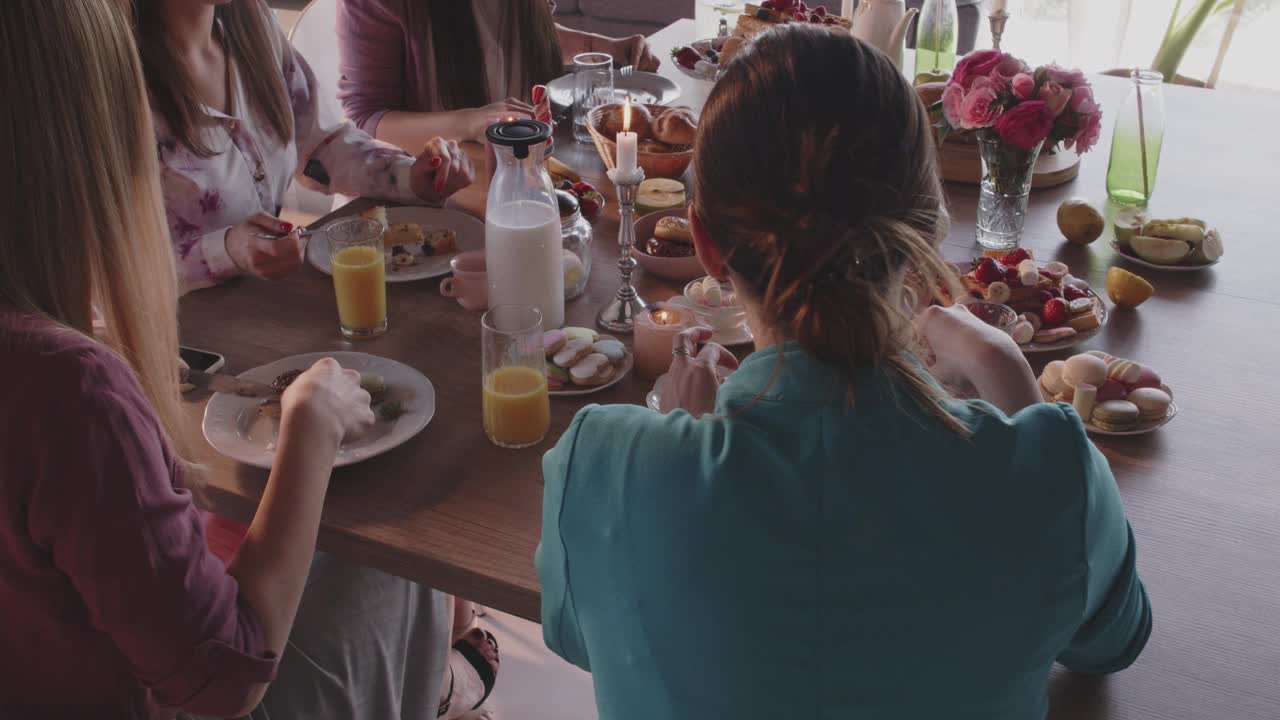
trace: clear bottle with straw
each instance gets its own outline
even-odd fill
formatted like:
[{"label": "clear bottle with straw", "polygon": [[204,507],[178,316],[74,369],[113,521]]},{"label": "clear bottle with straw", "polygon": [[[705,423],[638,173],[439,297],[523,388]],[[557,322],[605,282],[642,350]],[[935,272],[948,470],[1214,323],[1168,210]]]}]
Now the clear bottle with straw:
[{"label": "clear bottle with straw", "polygon": [[1161,151],[1164,131],[1164,101],[1162,88],[1163,76],[1158,72],[1134,68],[1131,74],[1132,87],[1128,97],[1117,115],[1107,176],[1107,192],[1112,201],[1124,205],[1145,205],[1150,199],[1154,189]]}]

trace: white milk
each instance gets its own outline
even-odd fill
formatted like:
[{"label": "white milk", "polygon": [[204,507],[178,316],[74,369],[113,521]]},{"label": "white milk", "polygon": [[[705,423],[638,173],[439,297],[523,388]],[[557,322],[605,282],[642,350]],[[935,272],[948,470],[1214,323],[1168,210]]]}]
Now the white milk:
[{"label": "white milk", "polygon": [[509,304],[539,307],[542,314],[544,331],[564,326],[564,283],[560,221],[557,209],[536,201],[522,200],[500,205],[487,211],[485,246],[490,306]]}]

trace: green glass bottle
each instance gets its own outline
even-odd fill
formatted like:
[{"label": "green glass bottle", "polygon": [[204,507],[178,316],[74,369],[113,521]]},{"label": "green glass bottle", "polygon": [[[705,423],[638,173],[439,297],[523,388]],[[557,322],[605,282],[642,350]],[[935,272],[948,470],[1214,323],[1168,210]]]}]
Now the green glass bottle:
[{"label": "green glass bottle", "polygon": [[1146,205],[1154,189],[1162,146],[1164,127],[1164,102],[1162,89],[1163,77],[1159,72],[1135,69],[1131,75],[1132,87],[1128,97],[1117,115],[1107,175],[1107,195],[1116,203],[1126,205]]},{"label": "green glass bottle", "polygon": [[925,0],[917,20],[915,75],[918,79],[921,74],[949,73],[955,68],[958,39],[958,16],[956,0]]}]

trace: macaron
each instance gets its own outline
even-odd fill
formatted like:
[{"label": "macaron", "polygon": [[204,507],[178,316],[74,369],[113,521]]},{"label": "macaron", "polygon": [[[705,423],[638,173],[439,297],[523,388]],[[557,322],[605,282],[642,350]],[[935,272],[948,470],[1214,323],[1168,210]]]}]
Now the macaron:
[{"label": "macaron", "polygon": [[1107,377],[1108,369],[1104,361],[1094,356],[1086,354],[1079,354],[1071,357],[1064,362],[1063,379],[1066,384],[1072,386],[1084,384],[1096,387],[1101,385]]},{"label": "macaron", "polygon": [[1137,381],[1141,373],[1142,367],[1137,363],[1133,361],[1124,359],[1116,359],[1108,365],[1106,375],[1126,385],[1131,385]]},{"label": "macaron", "polygon": [[1114,356],[1099,350],[1089,350],[1083,354],[1092,355],[1100,358],[1109,364],[1116,359]]},{"label": "macaron", "polygon": [[1105,431],[1114,432],[1122,432],[1136,429],[1141,419],[1140,411],[1135,404],[1126,400],[1108,400],[1097,404],[1093,410],[1091,421],[1093,425]]},{"label": "macaron", "polygon": [[1024,345],[1031,341],[1036,331],[1032,323],[1024,319],[1020,319],[1010,331],[1010,335],[1017,344]]},{"label": "macaron", "polygon": [[1127,400],[1135,405],[1139,409],[1141,421],[1155,420],[1161,420],[1166,417],[1172,398],[1162,390],[1154,388],[1138,388],[1129,393]]},{"label": "macaron", "polygon": [[1063,392],[1069,387],[1063,378],[1065,366],[1065,362],[1060,360],[1055,360],[1048,363],[1043,370],[1041,375],[1040,382],[1042,386],[1046,390],[1052,395],[1056,395]]},{"label": "macaron", "polygon": [[1143,365],[1137,378],[1130,386],[1136,388],[1148,387],[1153,388],[1159,388],[1163,385],[1160,375],[1153,369],[1147,366]]},{"label": "macaron", "polygon": [[1096,399],[1100,402],[1112,400],[1122,400],[1126,398],[1128,394],[1127,388],[1121,383],[1113,378],[1108,378],[1099,386]]}]

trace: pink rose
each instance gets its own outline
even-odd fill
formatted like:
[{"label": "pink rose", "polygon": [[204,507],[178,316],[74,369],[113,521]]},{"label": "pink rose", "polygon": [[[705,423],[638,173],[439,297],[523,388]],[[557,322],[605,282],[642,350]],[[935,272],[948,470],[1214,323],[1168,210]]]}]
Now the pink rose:
[{"label": "pink rose", "polygon": [[966,90],[970,89],[973,78],[988,76],[1004,57],[1003,53],[997,50],[984,50],[968,54],[959,61],[952,75],[951,82],[960,85]]},{"label": "pink rose", "polygon": [[1076,87],[1072,91],[1070,99],[1070,107],[1074,112],[1082,114],[1092,114],[1100,111],[1095,99],[1091,88],[1088,84]]},{"label": "pink rose", "polygon": [[1001,111],[995,104],[998,97],[996,90],[991,85],[976,87],[964,96],[960,113],[961,127],[965,129],[976,129],[989,127]]},{"label": "pink rose", "polygon": [[1088,84],[1085,75],[1080,69],[1069,69],[1063,68],[1054,64],[1050,64],[1043,67],[1048,79],[1053,81],[1064,87],[1071,88]]},{"label": "pink rose", "polygon": [[1014,56],[1005,54],[992,70],[991,77],[1001,91],[1007,90],[1010,86],[1014,77],[1020,74],[1030,74],[1030,68],[1021,60]]},{"label": "pink rose", "polygon": [[1041,87],[1038,98],[1046,103],[1056,117],[1064,111],[1073,96],[1072,90],[1065,88],[1056,81],[1048,80]]},{"label": "pink rose", "polygon": [[1004,141],[1023,149],[1030,150],[1047,138],[1054,127],[1055,120],[1052,111],[1043,100],[1024,101],[1000,115],[995,124],[995,130]]},{"label": "pink rose", "polygon": [[943,108],[943,112],[948,124],[955,128],[961,128],[962,107],[965,95],[964,89],[959,84],[948,84],[945,89],[942,98]]},{"label": "pink rose", "polygon": [[1079,116],[1079,126],[1074,136],[1065,140],[1064,145],[1070,150],[1074,144],[1076,152],[1081,155],[1089,151],[1099,140],[1101,125],[1101,112]]},{"label": "pink rose", "polygon": [[1020,100],[1031,100],[1035,90],[1035,82],[1032,75],[1025,73],[1019,73],[1012,78],[1011,87],[1014,97]]}]

